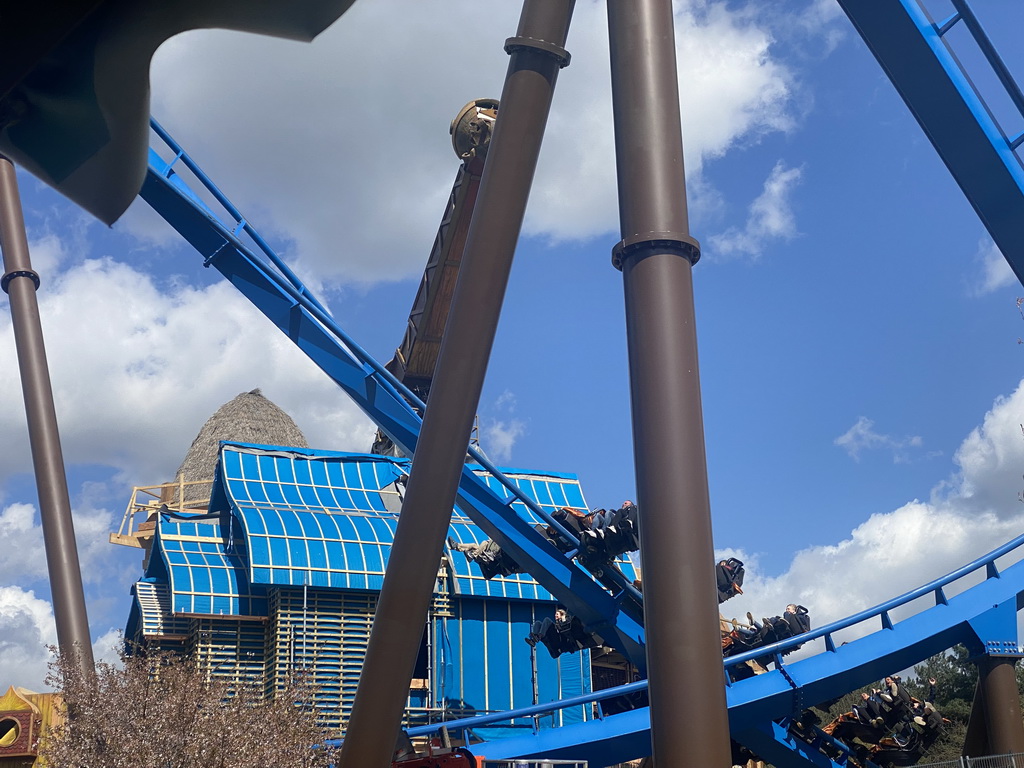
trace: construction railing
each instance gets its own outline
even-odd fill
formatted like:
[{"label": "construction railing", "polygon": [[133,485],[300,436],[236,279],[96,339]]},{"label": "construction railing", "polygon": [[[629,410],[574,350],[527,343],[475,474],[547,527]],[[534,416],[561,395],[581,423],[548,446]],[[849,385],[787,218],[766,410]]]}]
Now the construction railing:
[{"label": "construction railing", "polygon": [[962,757],[952,760],[918,765],[918,768],[1024,768],[1024,752],[1003,755],[976,757]]},{"label": "construction railing", "polygon": [[[110,535],[111,543],[139,546],[137,542],[140,536],[152,533],[152,517],[162,509],[173,512],[205,512],[214,480],[185,481],[179,477],[178,481],[156,485],[134,487],[128,503],[118,531]],[[141,522],[136,522],[136,516],[141,516]]]}]

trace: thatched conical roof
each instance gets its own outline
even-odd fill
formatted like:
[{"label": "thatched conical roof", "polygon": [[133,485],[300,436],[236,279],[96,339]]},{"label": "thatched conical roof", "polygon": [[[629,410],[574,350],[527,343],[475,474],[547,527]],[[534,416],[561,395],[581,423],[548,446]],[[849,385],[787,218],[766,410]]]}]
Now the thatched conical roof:
[{"label": "thatched conical roof", "polygon": [[[219,443],[224,440],[305,448],[309,446],[303,434],[288,414],[264,396],[258,388],[248,392],[242,393],[220,407],[204,424],[188,451],[177,472],[175,481],[193,482],[212,479],[218,456]],[[209,498],[210,486],[205,484],[185,488],[184,501]]]}]

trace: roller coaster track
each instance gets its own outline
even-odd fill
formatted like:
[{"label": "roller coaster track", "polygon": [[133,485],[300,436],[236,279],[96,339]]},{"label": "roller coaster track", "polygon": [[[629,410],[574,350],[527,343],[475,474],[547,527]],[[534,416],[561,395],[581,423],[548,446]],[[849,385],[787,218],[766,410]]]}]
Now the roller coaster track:
[{"label": "roller coaster track", "polygon": [[[1024,115],[1024,96],[967,0],[951,0],[954,11],[947,19],[933,20],[920,0],[837,0],[925,132],[1019,280],[1024,283],[1024,170],[1016,150],[1024,141],[1024,133],[1008,127],[1019,126]],[[988,92],[993,103],[1009,102],[1007,114],[996,115],[976,84],[995,79],[1000,84]],[[967,33],[954,42],[952,31]],[[963,62],[971,61],[970,72]],[[973,46],[981,56],[974,56]]]},{"label": "roller coaster track", "polygon": [[[817,749],[792,736],[785,726],[809,706],[830,700],[920,662],[961,642],[974,654],[1018,655],[1017,614],[1024,596],[1024,562],[1016,562],[1001,572],[995,562],[1024,546],[1024,535],[943,577],[875,607],[800,636],[724,660],[727,669],[766,655],[775,657],[777,670],[729,684],[727,691],[731,736],[775,766],[826,766],[838,764]],[[557,728],[538,728],[553,711],[575,707],[600,712],[599,702],[618,697],[643,695],[648,682],[644,681],[554,703],[443,723],[449,733],[507,725],[511,737],[474,744],[470,751],[493,760],[540,757],[588,760],[593,765],[610,765],[650,753],[649,710],[645,707]],[[781,656],[785,651],[814,642],[818,651],[789,663]],[[440,724],[410,730],[412,736],[426,736],[440,729]],[[929,601],[928,608],[898,620],[917,601]],[[871,623],[875,629],[847,643],[837,643],[837,636],[862,634]],[[840,742],[832,742],[833,748],[844,749]]]}]

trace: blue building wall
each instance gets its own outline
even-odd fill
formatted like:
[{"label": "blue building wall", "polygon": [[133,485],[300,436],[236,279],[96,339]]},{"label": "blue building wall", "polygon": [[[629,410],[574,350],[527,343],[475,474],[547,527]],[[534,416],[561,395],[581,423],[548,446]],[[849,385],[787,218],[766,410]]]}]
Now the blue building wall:
[{"label": "blue building wall", "polygon": [[[271,696],[292,668],[312,669],[333,710],[331,722],[341,726],[347,718],[401,507],[402,478],[411,468],[407,460],[371,455],[224,443],[207,515],[162,513],[157,516],[153,550],[144,578],[136,584],[126,638],[162,647],[194,649],[211,674],[226,676],[251,675],[254,663],[263,665],[266,689]],[[437,582],[427,638],[429,664],[409,693],[410,717],[414,720],[457,712],[502,711],[564,698],[591,690],[590,651],[551,658],[543,644],[534,649],[525,641],[534,621],[553,616],[555,600],[526,573],[485,581],[477,565],[460,553],[446,550],[447,562]],[[508,475],[549,512],[561,506],[587,507],[575,475],[513,470]],[[229,646],[214,645],[195,634],[202,625],[208,638],[222,622],[226,631],[241,621],[264,623],[263,657],[248,642],[244,658],[231,663]],[[485,541],[486,535],[456,508],[449,529],[451,538],[461,543]],[[558,715],[568,720],[586,717],[582,709]]]},{"label": "blue building wall", "polygon": [[[437,620],[441,641],[435,651],[438,674],[436,688],[447,700],[460,702],[464,708],[479,711],[502,711],[537,703],[546,703],[589,691],[591,687],[590,654],[587,650],[553,659],[542,644],[533,649],[525,640],[534,622],[553,615],[554,603],[546,602],[463,598],[452,601],[453,618]],[[566,713],[566,722],[581,719],[584,713],[580,710]]]}]

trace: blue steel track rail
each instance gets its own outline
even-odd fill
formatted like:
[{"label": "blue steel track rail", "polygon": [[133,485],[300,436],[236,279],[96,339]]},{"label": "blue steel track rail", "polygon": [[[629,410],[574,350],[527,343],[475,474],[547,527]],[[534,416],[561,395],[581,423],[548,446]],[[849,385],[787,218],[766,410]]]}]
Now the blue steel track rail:
[{"label": "blue steel track rail", "polygon": [[972,37],[1019,116],[1024,118],[1024,97],[966,0],[952,0],[956,12],[948,19],[935,23],[918,0],[837,0],[921,126],[1020,281],[1024,284],[1024,169],[1015,151],[1024,140],[1024,134],[1007,135],[943,36],[961,24]]},{"label": "blue steel track rail", "polygon": [[[728,669],[756,657],[774,656],[778,669],[728,685],[727,696],[732,737],[780,768],[787,766],[830,766],[834,761],[792,736],[779,723],[799,715],[807,707],[836,698],[894,672],[910,667],[961,642],[973,652],[1018,653],[1016,619],[1024,594],[1024,562],[1017,562],[1000,573],[995,560],[1024,546],[1024,534],[980,558],[940,578],[875,607],[791,639],[726,659],[723,664]],[[625,762],[650,753],[649,710],[645,707],[557,728],[538,728],[536,724],[556,710],[592,706],[609,698],[646,692],[646,680],[553,703],[409,729],[410,736],[427,736],[444,726],[451,733],[518,722],[521,735],[471,745],[473,753],[495,760],[540,758],[586,760],[596,766]],[[844,630],[877,620],[878,629],[846,644],[836,644],[835,636]],[[782,652],[819,639],[824,650],[789,663],[782,658]],[[892,615],[919,599],[931,599],[931,606],[900,621]],[[954,582],[981,576],[985,579],[950,598],[946,593]]]},{"label": "blue steel track rail", "polygon": [[[334,321],[330,314],[202,170],[159,124],[152,120],[152,128],[171,154],[169,161],[152,149],[141,197],[204,257],[204,265],[214,267],[350,396],[408,456],[415,453],[424,404],[360,346]],[[572,552],[561,554],[514,506],[524,506],[538,518],[560,530],[569,542],[577,540],[471,446],[467,453],[502,486],[501,496],[468,466],[463,470],[458,499],[459,507],[521,566],[607,644],[617,648],[640,669],[646,668],[641,595],[617,569],[604,569],[600,585],[572,559]],[[213,211],[175,168],[184,166],[227,213],[230,223]],[[242,240],[244,235],[253,241],[255,249]]]}]

